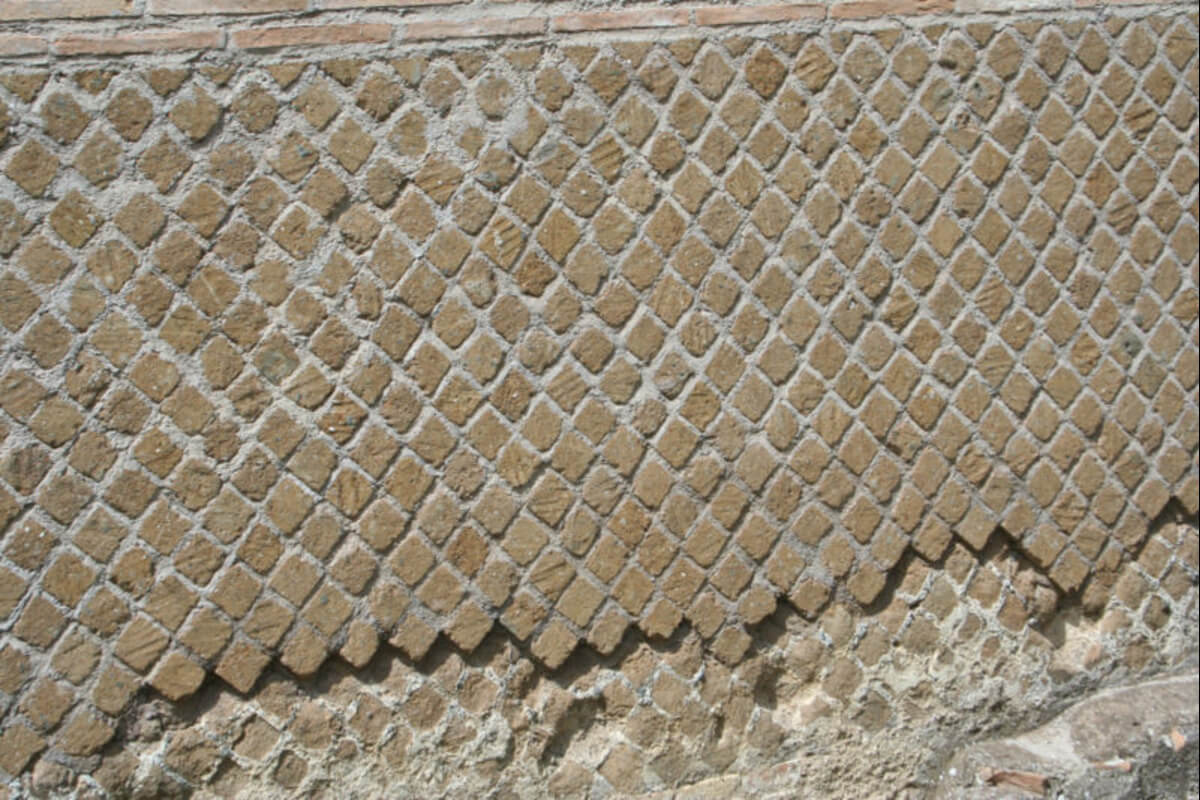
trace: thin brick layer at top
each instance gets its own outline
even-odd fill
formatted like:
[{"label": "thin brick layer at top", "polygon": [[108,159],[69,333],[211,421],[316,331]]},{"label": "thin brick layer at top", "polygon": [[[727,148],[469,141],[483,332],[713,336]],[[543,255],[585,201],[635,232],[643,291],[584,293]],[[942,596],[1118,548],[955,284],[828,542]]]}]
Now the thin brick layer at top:
[{"label": "thin brick layer at top", "polygon": [[1101,591],[1173,496],[1197,511],[1197,36],[1194,16],[1087,23],[945,26],[872,32],[409,53],[390,60],[4,73],[0,78],[0,317],[0,531],[0,692],[54,710],[40,723],[9,726],[7,752],[38,752],[50,732],[68,755],[92,754],[114,733],[114,716],[143,681],[175,700],[194,692],[210,671],[245,692],[274,657],[298,675],[312,674],[331,652],[364,665],[384,638],[419,659],[440,634],[471,651],[498,622],[553,668],[582,643],[610,653],[630,627],[660,638],[689,623],[721,660],[738,662],[750,641],[745,630],[785,602],[814,615],[836,594],[870,608],[907,552],[936,563],[957,538],[977,551],[1001,527],[1061,593]]}]

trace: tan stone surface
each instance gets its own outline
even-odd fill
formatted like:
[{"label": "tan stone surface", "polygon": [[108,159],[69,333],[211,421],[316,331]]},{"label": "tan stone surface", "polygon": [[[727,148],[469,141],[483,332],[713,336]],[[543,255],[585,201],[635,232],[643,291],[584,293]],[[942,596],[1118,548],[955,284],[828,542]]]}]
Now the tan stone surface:
[{"label": "tan stone surface", "polygon": [[[701,626],[668,639],[626,640],[607,657],[572,650],[573,677],[564,683],[546,663],[571,647],[560,626],[546,627],[528,652],[499,630],[461,644],[470,623],[463,619],[416,664],[402,654],[406,641],[325,663],[310,682],[271,666],[245,696],[215,681],[183,701],[148,700],[130,711],[125,732],[92,775],[113,796],[185,792],[224,797],[325,796],[337,787],[338,794],[444,796],[472,792],[510,798],[620,796],[663,798],[815,796],[846,799],[892,792],[934,797],[950,776],[965,796],[988,785],[986,770],[946,773],[943,758],[993,731],[1025,726],[1076,692],[1078,686],[1123,683],[1136,676],[1184,671],[1159,722],[1135,722],[1143,712],[1119,695],[1106,695],[1122,724],[1087,727],[1088,761],[1071,761],[1069,767],[1086,780],[1126,774],[1100,764],[1146,750],[1159,754],[1188,746],[1195,734],[1178,699],[1196,684],[1190,643],[1195,637],[1195,526],[1166,522],[1153,529],[1140,559],[1113,574],[1118,589],[1094,614],[1053,608],[1038,599],[1045,580],[1029,561],[1003,542],[979,555],[956,543],[938,570],[914,557],[892,571],[897,581],[877,613],[864,617],[848,602],[832,602],[810,621],[785,607],[745,634],[731,628],[706,645]],[[4,768],[32,758],[31,784],[42,791],[67,789],[76,773],[43,756],[47,731],[70,705],[68,687],[42,680],[25,697],[22,720],[5,733]],[[1037,769],[1059,779],[1059,770],[1010,745],[978,760],[979,767]],[[169,675],[186,675],[188,669],[175,652],[160,663],[164,695],[171,697]],[[1032,609],[1039,629],[1006,627],[1009,616],[1023,621]],[[104,735],[103,729],[83,731],[75,735],[82,747]],[[120,692],[120,677],[104,675],[105,691]],[[1163,718],[1181,722],[1179,733],[1164,734]]]},{"label": "tan stone surface", "polygon": [[[43,750],[83,760],[104,748],[138,686],[184,701],[212,674],[245,693],[274,662],[306,679],[333,656],[362,667],[383,647],[415,660],[443,650],[458,660],[497,636],[547,670],[687,635],[716,669],[735,669],[754,653],[757,626],[781,613],[827,627],[860,619],[918,653],[938,646],[935,623],[892,620],[906,585],[945,571],[960,594],[930,585],[931,615],[941,621],[964,596],[1013,638],[1029,636],[1060,607],[1077,607],[1122,629],[1119,614],[1158,629],[1195,584],[1195,534],[1166,557],[1147,544],[1166,519],[1197,514],[1197,60],[1194,16],[1126,15],[771,35],[413,51],[413,59],[209,64],[169,72],[131,61],[98,88],[86,66],[0,68],[0,97],[21,133],[0,142],[0,571],[3,770],[20,773]],[[403,700],[411,729],[473,740],[432,688]],[[625,745],[588,766],[619,791],[641,791],[645,760]],[[865,660],[840,653],[818,680],[833,701],[862,697]],[[198,737],[164,756],[190,781],[208,781],[212,743]],[[270,766],[276,782],[293,790],[307,779],[304,759],[287,749]],[[679,715],[679,692],[663,683],[655,703]],[[659,734],[647,711],[629,741]],[[1009,552],[1013,572],[979,567]]]}]

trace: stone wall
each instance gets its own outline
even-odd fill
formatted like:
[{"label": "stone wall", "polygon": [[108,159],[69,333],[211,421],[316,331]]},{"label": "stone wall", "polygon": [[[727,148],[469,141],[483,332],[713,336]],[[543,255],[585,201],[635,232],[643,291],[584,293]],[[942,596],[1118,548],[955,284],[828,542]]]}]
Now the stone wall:
[{"label": "stone wall", "polygon": [[536,797],[626,794],[836,796],[931,791],[948,748],[968,737],[1037,720],[1082,690],[1197,660],[1198,375],[1197,14],[1183,5],[977,14],[944,6],[647,6],[605,11],[520,6],[344,10],[346,4],[249,3],[261,20],[199,3],[15,2],[0,15],[0,372],[0,771],[10,796],[320,795]]}]

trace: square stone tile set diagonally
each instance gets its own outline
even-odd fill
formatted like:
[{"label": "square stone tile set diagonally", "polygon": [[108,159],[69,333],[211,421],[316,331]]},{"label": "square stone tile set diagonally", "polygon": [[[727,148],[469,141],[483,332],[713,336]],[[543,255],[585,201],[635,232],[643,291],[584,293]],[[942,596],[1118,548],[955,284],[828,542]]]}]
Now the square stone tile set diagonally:
[{"label": "square stone tile set diagonally", "polygon": [[[0,622],[4,747],[32,749],[47,730],[68,756],[95,753],[140,684],[180,700],[212,674],[247,692],[274,658],[298,676],[312,675],[331,653],[362,666],[384,640],[419,660],[441,635],[468,653],[498,624],[553,670],[584,645],[608,654],[629,634],[666,638],[688,624],[725,663],[742,659],[753,627],[785,603],[811,616],[836,599],[868,612],[888,590],[890,570],[914,556],[935,565],[958,541],[979,552],[994,535],[1009,537],[1060,596],[1109,592],[1102,578],[1130,559],[1169,502],[1197,514],[1197,19],[1169,8],[1161,13],[917,24],[601,41],[552,40],[304,58],[8,65],[0,73]],[[27,719],[35,695],[59,709],[51,722]]]}]

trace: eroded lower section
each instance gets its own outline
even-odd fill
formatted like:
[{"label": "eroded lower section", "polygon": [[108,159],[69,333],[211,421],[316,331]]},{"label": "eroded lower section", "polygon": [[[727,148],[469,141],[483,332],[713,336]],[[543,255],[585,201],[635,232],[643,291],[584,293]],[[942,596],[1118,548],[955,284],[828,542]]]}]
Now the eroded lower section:
[{"label": "eroded lower section", "polygon": [[1083,690],[1195,662],[1197,629],[1197,528],[1162,520],[1135,562],[1109,574],[1107,598],[1061,598],[998,533],[980,558],[958,547],[938,566],[911,560],[881,606],[864,616],[837,602],[812,621],[784,608],[755,628],[748,658],[732,668],[704,650],[699,636],[685,629],[668,642],[650,644],[633,635],[609,658],[581,651],[561,670],[550,672],[499,630],[470,655],[441,645],[416,665],[392,648],[381,652],[362,671],[331,661],[313,681],[299,682],[285,671],[271,670],[248,697],[214,680],[185,703],[171,704],[150,694],[133,704],[103,755],[80,761],[47,753],[28,772],[22,784],[39,796],[79,791],[80,795],[266,797],[435,797],[474,794],[484,797],[592,797],[659,792],[668,797],[801,796],[862,797],[885,791],[922,797],[939,783],[944,759],[971,738],[1031,726]]}]

